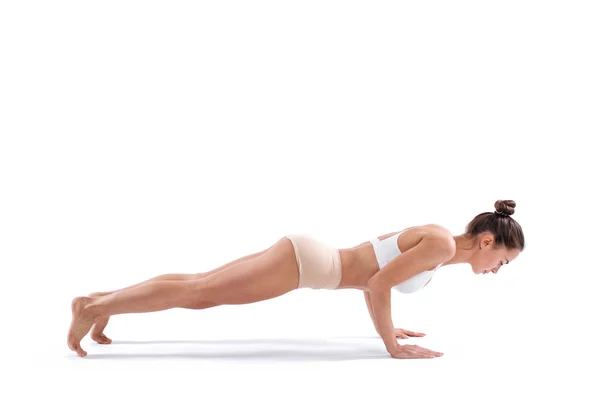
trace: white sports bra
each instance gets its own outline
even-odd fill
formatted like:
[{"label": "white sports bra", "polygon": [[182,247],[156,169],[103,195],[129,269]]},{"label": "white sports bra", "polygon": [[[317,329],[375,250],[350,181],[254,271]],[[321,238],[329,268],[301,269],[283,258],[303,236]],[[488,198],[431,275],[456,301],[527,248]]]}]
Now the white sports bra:
[{"label": "white sports bra", "polygon": [[[401,254],[397,241],[399,236],[404,230],[383,240],[379,240],[377,237],[371,240],[377,261],[380,269],[394,258]],[[425,286],[431,279],[436,270],[444,263],[440,263],[434,270],[427,270],[415,275],[393,287],[398,291],[406,294],[415,292]]]}]

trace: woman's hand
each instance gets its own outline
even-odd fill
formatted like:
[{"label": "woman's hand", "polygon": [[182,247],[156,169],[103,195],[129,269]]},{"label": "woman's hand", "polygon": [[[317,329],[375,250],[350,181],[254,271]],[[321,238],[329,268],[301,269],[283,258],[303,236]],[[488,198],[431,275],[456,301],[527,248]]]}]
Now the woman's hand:
[{"label": "woman's hand", "polygon": [[396,344],[389,347],[387,349],[390,354],[393,358],[433,358],[438,357],[443,355],[443,353],[431,350],[421,347],[417,345],[401,345],[396,343]]},{"label": "woman's hand", "polygon": [[407,339],[412,336],[413,337],[422,337],[426,335],[423,333],[409,331],[401,328],[395,328],[394,331],[395,336],[403,339]]}]

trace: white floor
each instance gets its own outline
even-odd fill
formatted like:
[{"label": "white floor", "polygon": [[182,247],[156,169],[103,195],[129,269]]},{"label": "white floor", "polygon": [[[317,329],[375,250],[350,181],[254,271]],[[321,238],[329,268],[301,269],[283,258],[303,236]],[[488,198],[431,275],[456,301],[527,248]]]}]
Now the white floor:
[{"label": "white floor", "polygon": [[[2,360],[10,372],[2,390],[18,394],[16,398],[52,394],[64,399],[87,398],[158,398],[163,396],[222,398],[245,397],[267,399],[342,396],[377,396],[409,398],[459,397],[469,399],[537,398],[544,395],[591,400],[598,392],[591,382],[596,373],[585,367],[586,354],[575,346],[549,348],[562,340],[545,338],[528,327],[501,343],[493,336],[484,341],[477,331],[428,322],[437,315],[436,311],[428,320],[407,312],[405,328],[424,331],[428,336],[398,341],[402,343],[413,343],[446,353],[438,359],[402,360],[389,358],[380,338],[374,333],[365,310],[352,292],[337,293],[339,300],[327,293],[303,290],[267,302],[197,311],[176,309],[157,313],[114,316],[105,332],[115,341],[110,345],[99,345],[86,336],[81,344],[89,355],[81,359],[68,349],[65,340],[69,320],[65,309],[51,331],[34,330],[33,321],[25,321],[25,334],[11,343],[25,343],[25,337],[32,337],[26,348],[7,348],[8,359]],[[334,311],[345,303],[348,309],[335,317]],[[457,324],[463,325],[466,316],[457,316]],[[348,319],[348,313],[356,313],[355,319]],[[395,306],[402,299],[395,295]],[[440,306],[440,315],[446,311]]]}]

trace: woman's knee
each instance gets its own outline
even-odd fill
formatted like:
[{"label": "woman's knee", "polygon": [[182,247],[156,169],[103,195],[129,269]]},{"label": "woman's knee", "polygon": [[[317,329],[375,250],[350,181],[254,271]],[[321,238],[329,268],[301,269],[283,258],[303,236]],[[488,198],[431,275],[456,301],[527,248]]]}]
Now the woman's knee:
[{"label": "woman's knee", "polygon": [[182,308],[198,310],[203,309],[211,308],[220,305],[212,302],[195,300],[191,300],[185,304]]}]

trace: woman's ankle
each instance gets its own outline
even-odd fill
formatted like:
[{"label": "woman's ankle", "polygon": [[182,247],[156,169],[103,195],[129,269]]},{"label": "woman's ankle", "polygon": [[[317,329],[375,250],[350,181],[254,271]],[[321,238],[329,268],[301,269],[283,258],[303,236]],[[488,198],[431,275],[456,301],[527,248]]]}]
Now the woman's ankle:
[{"label": "woman's ankle", "polygon": [[103,300],[105,296],[97,297],[93,297],[89,296],[87,297],[91,300],[85,305],[84,310],[87,315],[94,320],[98,320],[99,319],[107,316],[105,312],[105,308],[102,300]]}]

